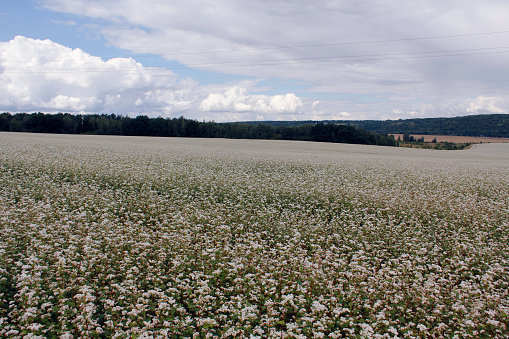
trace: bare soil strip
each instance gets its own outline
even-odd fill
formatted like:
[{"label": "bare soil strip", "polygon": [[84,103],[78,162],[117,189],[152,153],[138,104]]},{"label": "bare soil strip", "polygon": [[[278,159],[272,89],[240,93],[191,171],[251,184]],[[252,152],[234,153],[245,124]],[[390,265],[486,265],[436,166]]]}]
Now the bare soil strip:
[{"label": "bare soil strip", "polygon": [[[435,135],[434,135],[410,134],[412,136],[417,139],[424,137],[424,142],[431,142],[435,137],[437,140],[437,142],[441,142],[464,143],[509,143],[509,138],[502,138],[482,137],[460,136]],[[403,140],[403,134],[393,134],[396,139],[399,137]]]}]

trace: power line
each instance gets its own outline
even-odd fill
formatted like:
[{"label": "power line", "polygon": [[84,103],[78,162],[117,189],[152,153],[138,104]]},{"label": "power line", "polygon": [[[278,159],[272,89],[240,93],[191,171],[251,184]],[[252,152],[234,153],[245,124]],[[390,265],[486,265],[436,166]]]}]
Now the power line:
[{"label": "power line", "polygon": [[[145,54],[136,55],[133,57],[122,57],[125,58],[145,58],[157,56],[161,57],[166,56],[173,56],[196,55],[204,54],[225,53],[252,51],[270,50],[287,49],[308,48],[324,47],[331,46],[352,45],[367,44],[382,43],[397,42],[410,41],[429,40],[438,39],[457,38],[479,36],[491,35],[509,33],[509,30],[503,30],[501,31],[486,32],[465,34],[449,35],[424,37],[404,38],[398,39],[376,40],[331,43],[321,44],[298,45],[286,46],[263,47],[257,48],[234,49],[228,50],[206,51],[187,52],[183,53],[157,54]],[[18,63],[31,62],[34,60],[13,60],[8,62]],[[97,59],[97,56],[91,56],[91,58],[83,59],[71,59],[81,61]],[[64,61],[61,59],[43,59],[46,61]]]},{"label": "power line", "polygon": [[[255,48],[224,50],[212,51],[190,52],[182,53],[164,54],[160,54],[157,56],[173,56],[192,55],[201,54],[224,53],[248,51],[266,50],[289,49],[303,48],[320,47],[332,46],[349,45],[366,44],[381,43],[396,42],[411,41],[426,40],[450,38],[454,38],[478,36],[498,34],[509,33],[509,29],[508,30],[500,31],[465,34],[450,35],[426,37],[404,38],[399,39],[377,40],[364,41],[348,42],[344,42],[321,44],[300,45],[288,46],[267,47]],[[135,57],[150,57],[154,55],[139,55]]]},{"label": "power line", "polygon": [[[344,61],[340,59],[351,58],[382,57],[381,60],[388,56],[390,60],[394,56],[399,56],[408,55],[409,57],[413,55],[419,56],[421,54],[451,53],[464,52],[509,49],[509,46],[504,46],[502,47],[478,48],[449,50],[433,51],[398,53],[369,54],[361,55],[336,56],[326,57],[318,57],[296,58],[276,59],[256,60],[234,61],[229,61],[214,63],[188,64],[187,67],[198,67],[210,65],[212,66],[228,65],[236,66],[235,64],[242,66],[246,64],[250,66],[256,63],[273,62],[277,63],[295,61],[306,63],[308,61],[319,60],[323,60],[323,62],[327,62]],[[491,52],[486,52],[482,54],[491,54]],[[161,65],[161,67],[166,66],[170,66],[168,65]],[[493,52],[493,54],[499,53],[501,52]],[[509,51],[501,51],[504,53]],[[463,54],[465,55],[471,55],[473,54]],[[455,54],[458,55],[464,55],[462,54]]]},{"label": "power line", "polygon": [[213,63],[209,63],[193,64],[178,66],[168,64],[146,67],[124,67],[112,69],[96,68],[85,68],[79,69],[69,68],[65,69],[57,68],[52,69],[48,68],[44,69],[27,69],[26,67],[17,69],[6,70],[2,73],[15,73],[19,74],[34,73],[73,73],[77,72],[88,73],[102,73],[128,71],[155,71],[160,72],[166,70],[179,70],[191,68],[209,69],[220,68],[268,66],[290,64],[335,63],[350,62],[373,61],[378,61],[402,59],[414,59],[463,56],[482,55],[509,53],[509,46],[501,46],[503,47],[480,48],[415,52],[411,53],[394,53],[372,54],[343,56],[308,58],[273,59],[259,60],[232,61]]}]

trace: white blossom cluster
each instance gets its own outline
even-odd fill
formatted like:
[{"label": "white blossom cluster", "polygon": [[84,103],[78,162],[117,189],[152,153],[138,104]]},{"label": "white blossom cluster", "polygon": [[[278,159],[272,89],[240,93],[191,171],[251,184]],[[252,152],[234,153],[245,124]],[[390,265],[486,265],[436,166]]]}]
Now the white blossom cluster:
[{"label": "white blossom cluster", "polygon": [[465,151],[442,151],[303,142],[42,135],[34,134],[0,133],[0,338],[503,338],[509,336],[509,147],[505,145],[480,145]]}]

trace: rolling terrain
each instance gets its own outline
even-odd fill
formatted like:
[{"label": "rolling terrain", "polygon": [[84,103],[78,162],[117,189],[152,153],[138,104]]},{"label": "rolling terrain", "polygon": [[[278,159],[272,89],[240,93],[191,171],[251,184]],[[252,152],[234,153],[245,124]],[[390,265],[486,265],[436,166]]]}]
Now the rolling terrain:
[{"label": "rolling terrain", "polygon": [[509,336],[509,144],[479,144],[460,152],[438,152],[434,150],[294,141],[205,139],[8,133],[0,133],[0,336],[7,338],[37,337],[54,338],[151,338],[186,337],[319,338],[428,337],[501,338]]}]

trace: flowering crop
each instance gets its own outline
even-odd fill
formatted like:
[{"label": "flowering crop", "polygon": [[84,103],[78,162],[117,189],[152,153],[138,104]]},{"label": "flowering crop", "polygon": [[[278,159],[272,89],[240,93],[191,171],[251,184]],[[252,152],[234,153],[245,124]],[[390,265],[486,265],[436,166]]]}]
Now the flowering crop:
[{"label": "flowering crop", "polygon": [[501,338],[509,336],[509,145],[478,145],[468,150],[454,152],[303,142],[43,135],[0,132],[0,337],[13,338],[370,338]]}]

